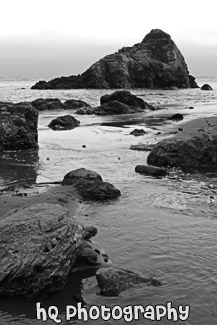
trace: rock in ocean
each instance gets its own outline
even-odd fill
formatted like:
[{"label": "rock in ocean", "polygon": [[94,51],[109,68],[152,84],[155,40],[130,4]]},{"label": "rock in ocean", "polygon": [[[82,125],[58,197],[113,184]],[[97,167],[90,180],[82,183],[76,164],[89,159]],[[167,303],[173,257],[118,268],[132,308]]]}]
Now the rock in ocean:
[{"label": "rock in ocean", "polygon": [[169,89],[180,88],[197,88],[198,86],[194,77],[189,74],[188,68],[184,58],[174,42],[168,34],[159,29],[153,29],[150,33],[146,35],[142,42],[130,47],[124,47],[114,54],[108,55],[93,64],[90,68],[80,75],[56,78],[47,82],[45,81],[38,81],[31,89],[72,89],[87,88],[92,89],[129,88],[165,88]]}]

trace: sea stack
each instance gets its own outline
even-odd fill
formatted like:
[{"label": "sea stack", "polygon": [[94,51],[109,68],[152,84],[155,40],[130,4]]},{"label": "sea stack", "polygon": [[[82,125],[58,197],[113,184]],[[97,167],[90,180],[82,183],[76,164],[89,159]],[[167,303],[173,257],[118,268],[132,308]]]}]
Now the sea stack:
[{"label": "sea stack", "polygon": [[146,35],[142,42],[130,47],[124,47],[117,52],[106,56],[95,63],[81,75],[57,78],[49,81],[38,81],[31,89],[77,89],[81,88],[94,89],[116,89],[125,88],[129,89],[142,88],[164,88],[168,89],[185,88],[198,88],[195,78],[189,74],[188,68],[184,58],[169,34],[166,33],[159,29],[153,29],[150,33]]}]

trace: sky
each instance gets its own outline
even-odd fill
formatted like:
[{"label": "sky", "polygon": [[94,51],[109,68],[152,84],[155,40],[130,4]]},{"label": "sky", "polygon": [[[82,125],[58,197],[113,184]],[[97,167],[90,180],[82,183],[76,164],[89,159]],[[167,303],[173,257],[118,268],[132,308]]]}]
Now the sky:
[{"label": "sky", "polygon": [[7,77],[17,77],[50,78],[82,73],[91,65],[104,56],[115,52],[124,46],[131,46],[139,42],[153,29],[157,28],[169,33],[184,56],[190,72],[193,76],[217,76],[217,37],[216,0],[111,0],[0,0],[0,76]]}]

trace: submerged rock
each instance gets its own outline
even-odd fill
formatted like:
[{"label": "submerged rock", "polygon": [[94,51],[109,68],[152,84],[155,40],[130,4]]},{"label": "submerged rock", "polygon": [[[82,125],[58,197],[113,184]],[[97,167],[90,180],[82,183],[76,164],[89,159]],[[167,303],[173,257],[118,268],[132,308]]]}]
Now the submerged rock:
[{"label": "submerged rock", "polygon": [[0,295],[8,295],[13,296],[17,295],[34,294],[41,292],[50,293],[62,289],[67,281],[67,278],[79,254],[78,248],[84,242],[85,234],[85,228],[77,223],[72,217],[67,209],[58,204],[41,203],[25,208],[13,211],[0,220]]},{"label": "submerged rock", "polygon": [[213,90],[211,86],[208,84],[204,84],[201,88],[201,90]]},{"label": "submerged rock", "polygon": [[167,171],[165,169],[153,166],[139,165],[138,164],[135,168],[135,172],[146,175],[148,175],[156,177],[166,176],[167,175]]},{"label": "submerged rock", "polygon": [[97,173],[83,168],[79,168],[81,169],[74,170],[66,174],[62,182],[62,185],[73,185],[76,189],[79,195],[85,200],[94,200],[99,201],[109,199],[113,199],[119,197],[122,193],[111,184],[103,181],[101,176]]},{"label": "submerged rock", "polygon": [[0,151],[15,150],[25,150],[34,149],[38,148],[38,132],[37,128],[38,122],[38,113],[36,109],[30,104],[25,102],[16,104],[0,102]]},{"label": "submerged rock", "polygon": [[97,89],[104,88],[108,89],[133,88],[164,88],[168,89],[181,88],[193,88],[198,87],[195,81],[195,78],[190,75],[185,61],[179,50],[169,35],[161,30],[157,29],[153,29],[150,33],[146,35],[142,42],[130,47],[124,47],[114,54],[108,55],[96,62],[86,71],[80,75],[76,76],[63,77],[54,79],[47,82],[41,80],[32,87],[32,89],[55,89],[92,88]]},{"label": "submerged rock", "polygon": [[61,116],[54,119],[48,124],[48,127],[54,130],[69,130],[74,128],[80,125],[80,121],[77,120],[77,119],[70,115],[63,115],[65,116]]},{"label": "submerged rock", "polygon": [[100,289],[100,294],[106,296],[117,296],[122,292],[136,285],[143,283],[155,286],[160,286],[161,282],[158,280],[151,277],[144,277],[134,272],[127,270],[115,268],[110,268],[108,269],[101,269],[97,271],[96,276],[97,281]]},{"label": "submerged rock", "polygon": [[189,136],[185,138],[179,137],[170,138],[162,141],[157,144],[152,150],[149,155],[147,159],[148,164],[158,166],[162,166],[183,167],[206,168],[217,168],[217,135],[210,135],[205,132],[201,133],[194,136]]}]

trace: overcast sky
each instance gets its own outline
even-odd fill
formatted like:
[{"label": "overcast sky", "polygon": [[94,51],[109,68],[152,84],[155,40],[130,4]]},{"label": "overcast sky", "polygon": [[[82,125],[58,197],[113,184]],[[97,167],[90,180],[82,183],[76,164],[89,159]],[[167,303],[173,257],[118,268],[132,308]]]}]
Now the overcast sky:
[{"label": "overcast sky", "polygon": [[158,28],[169,33],[184,56],[191,74],[198,76],[217,76],[217,35],[216,0],[76,0],[0,0],[0,76],[41,77],[54,77],[81,73],[97,60],[106,55],[114,52],[124,46],[131,46],[136,43],[141,42],[145,35],[152,29]]}]

